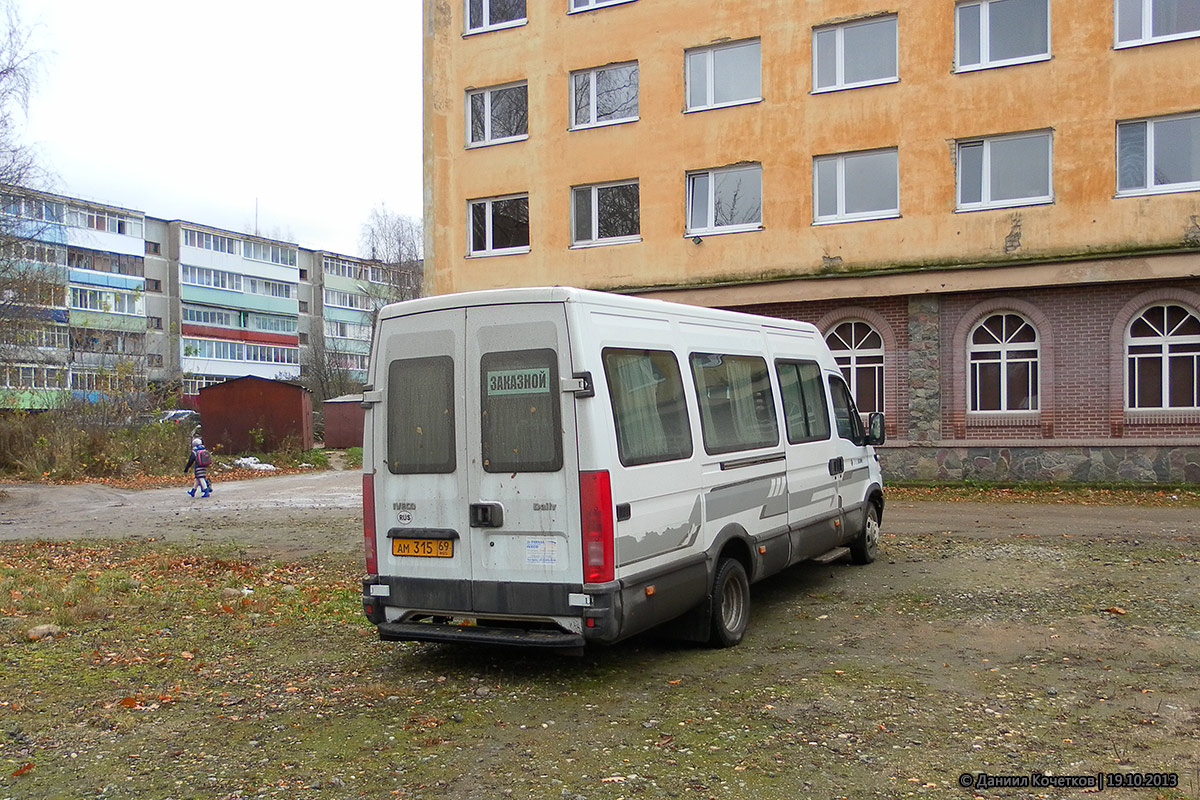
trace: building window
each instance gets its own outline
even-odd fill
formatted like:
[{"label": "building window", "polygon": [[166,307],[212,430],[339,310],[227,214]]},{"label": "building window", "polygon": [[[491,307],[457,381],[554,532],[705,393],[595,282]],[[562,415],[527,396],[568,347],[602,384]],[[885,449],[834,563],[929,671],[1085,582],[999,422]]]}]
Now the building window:
[{"label": "building window", "polygon": [[181,265],[181,280],[182,284],[201,286],[242,292],[242,274],[187,265]]},{"label": "building window", "polygon": [[1048,59],[1050,55],[1049,44],[1049,15],[1048,0],[984,0],[980,2],[961,3],[956,9],[957,34],[956,39],[956,70],[963,71],[988,68]]},{"label": "building window", "polygon": [[1033,411],[1038,410],[1038,384],[1039,343],[1036,329],[1022,316],[1010,313],[999,313],[988,317],[970,333],[968,348],[969,378],[969,410],[973,412],[1010,412]]},{"label": "building window", "polygon": [[968,210],[1052,202],[1051,136],[1048,132],[959,141],[957,148],[957,209]]},{"label": "building window", "polygon": [[687,236],[706,234],[760,230],[762,221],[762,171],[760,163],[752,165],[702,171],[687,174]]},{"label": "building window", "polygon": [[528,194],[516,196],[469,201],[469,225],[470,229],[469,256],[507,255],[528,252],[530,242]]},{"label": "building window", "polygon": [[1164,304],[1150,307],[1132,322],[1127,332],[1125,341],[1127,360],[1127,409],[1200,409],[1200,319],[1195,311],[1176,304]]},{"label": "building window", "polygon": [[188,305],[184,304],[181,309],[182,318],[183,322],[204,325],[226,327],[239,327],[238,323],[230,310]]},{"label": "building window", "polygon": [[615,244],[640,240],[639,186],[637,181],[580,187],[572,189],[572,244],[577,246],[597,244]]},{"label": "building window", "polygon": [[475,33],[517,26],[526,23],[526,0],[466,0],[466,33]]},{"label": "building window", "polygon": [[161,293],[162,289],[161,280],[147,278],[145,281],[145,291],[150,292]]},{"label": "building window", "polygon": [[1118,194],[1138,195],[1171,192],[1200,190],[1200,112],[1186,115],[1122,122],[1117,125],[1117,152]]},{"label": "building window", "polygon": [[1196,36],[1200,35],[1200,0],[1116,0],[1116,43],[1118,47],[1146,44]]},{"label": "building window", "polygon": [[593,9],[632,2],[632,0],[570,0],[570,4],[569,13],[592,10]]},{"label": "building window", "polygon": [[283,266],[295,267],[297,263],[297,250],[288,247],[260,242],[244,241],[243,246],[243,257],[247,259],[265,262]]},{"label": "building window", "polygon": [[602,67],[570,74],[572,105],[571,128],[581,128],[636,120],[638,116],[638,90],[639,70],[637,62]]},{"label": "building window", "polygon": [[300,300],[298,303],[298,313],[309,313],[309,305],[308,301]]},{"label": "building window", "polygon": [[813,40],[813,91],[818,92],[895,82],[898,78],[897,49],[897,17],[891,16],[814,29]]},{"label": "building window", "polygon": [[818,157],[814,159],[814,222],[819,223],[879,219],[899,216],[898,177],[898,150],[889,149]]},{"label": "building window", "polygon": [[356,310],[369,310],[371,305],[370,297],[364,294],[331,289],[325,289],[323,294],[324,306]]},{"label": "building window", "polygon": [[826,336],[826,340],[853,395],[858,409],[863,413],[880,412],[884,411],[883,380],[884,351],[881,335],[865,321],[847,321],[838,325]]},{"label": "building window", "polygon": [[147,327],[151,329],[162,330],[163,322],[161,317],[147,316]]},{"label": "building window", "polygon": [[157,242],[146,241],[144,249],[146,255],[161,255],[161,244]]},{"label": "building window", "polygon": [[199,231],[185,228],[183,232],[183,242],[185,246],[229,254],[238,255],[239,240],[230,237],[222,236],[208,232]]},{"label": "building window", "polygon": [[761,66],[760,41],[756,39],[752,41],[697,49],[686,52],[686,105],[688,111],[701,110],[757,101],[761,99]]},{"label": "building window", "polygon": [[528,101],[527,84],[523,82],[515,85],[495,87],[469,92],[467,96],[468,132],[468,146],[490,145],[526,139],[528,135]]}]

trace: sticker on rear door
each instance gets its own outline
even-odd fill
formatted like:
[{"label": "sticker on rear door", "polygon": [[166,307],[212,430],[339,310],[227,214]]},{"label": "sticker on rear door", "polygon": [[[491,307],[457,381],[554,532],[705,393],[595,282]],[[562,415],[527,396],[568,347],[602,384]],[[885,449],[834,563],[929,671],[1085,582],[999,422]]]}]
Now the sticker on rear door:
[{"label": "sticker on rear door", "polygon": [[558,540],[554,538],[531,538],[526,538],[525,553],[525,561],[526,565],[554,566],[558,564]]},{"label": "sticker on rear door", "polygon": [[527,369],[489,371],[486,374],[488,396],[497,396],[531,394],[543,394],[550,391],[550,368],[529,368]]}]

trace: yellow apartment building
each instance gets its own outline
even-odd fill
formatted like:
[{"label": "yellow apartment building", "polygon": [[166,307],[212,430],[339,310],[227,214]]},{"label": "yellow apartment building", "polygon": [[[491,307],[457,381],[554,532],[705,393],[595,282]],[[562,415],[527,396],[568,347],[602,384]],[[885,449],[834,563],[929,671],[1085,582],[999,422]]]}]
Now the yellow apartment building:
[{"label": "yellow apartment building", "polygon": [[523,285],[566,284],[801,319],[816,323],[837,353],[862,411],[885,411],[890,435],[881,455],[892,477],[1183,482],[1200,478],[1200,0],[978,0],[876,4],[869,0],[714,0],[700,5],[673,0],[425,0],[424,12],[426,275],[430,294]]}]

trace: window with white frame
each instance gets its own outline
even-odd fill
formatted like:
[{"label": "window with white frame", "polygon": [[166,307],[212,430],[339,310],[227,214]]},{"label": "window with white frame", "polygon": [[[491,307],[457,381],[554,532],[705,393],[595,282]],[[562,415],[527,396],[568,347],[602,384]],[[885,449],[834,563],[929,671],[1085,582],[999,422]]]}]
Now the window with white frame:
[{"label": "window with white frame", "polygon": [[253,330],[281,333],[294,333],[297,329],[297,319],[292,317],[286,317],[254,313],[250,313],[248,318],[247,327]]},{"label": "window with white frame", "polygon": [[526,82],[488,88],[467,92],[467,124],[468,146],[481,146],[528,139],[528,91]]},{"label": "window with white frame", "polygon": [[528,194],[496,198],[469,201],[469,256],[507,255],[528,252],[530,243],[529,212]]},{"label": "window with white frame", "polygon": [[1200,0],[1116,0],[1115,19],[1115,37],[1117,47],[1140,45],[1191,37],[1200,36]]},{"label": "window with white frame", "polygon": [[205,325],[224,327],[237,327],[237,322],[233,312],[229,310],[202,306],[182,304],[182,318],[184,322]]},{"label": "window with white frame", "polygon": [[244,348],[245,361],[282,364],[298,364],[298,348],[252,344],[246,344]]},{"label": "window with white frame", "polygon": [[1179,304],[1166,303],[1150,307],[1133,320],[1126,332],[1126,409],[1200,409],[1200,319],[1195,310]]},{"label": "window with white frame", "polygon": [[979,2],[960,3],[956,8],[956,70],[963,71],[1010,65],[1048,59],[1050,55],[1049,11],[1048,0],[983,0]]},{"label": "window with white frame", "polygon": [[295,267],[297,263],[297,251],[289,247],[261,242],[243,241],[243,258],[270,263],[278,265]]},{"label": "window with white frame", "polygon": [[358,310],[368,310],[370,306],[370,298],[363,294],[332,289],[325,289],[323,293],[324,306]]},{"label": "window with white frame", "polygon": [[686,232],[687,236],[755,230],[762,228],[762,169],[760,164],[690,172],[687,177],[687,209]]},{"label": "window with white frame", "polygon": [[639,70],[637,62],[618,64],[572,73],[570,77],[572,102],[571,117],[571,128],[580,128],[631,121],[638,119],[638,90]]},{"label": "window with white frame", "polygon": [[239,253],[239,240],[207,232],[183,228],[183,242],[185,246],[236,255]]},{"label": "window with white frame", "polygon": [[363,264],[336,257],[323,256],[323,274],[344,277],[359,280],[367,280],[369,271]]},{"label": "window with white frame", "polygon": [[332,338],[349,339],[360,341],[370,341],[372,337],[372,327],[367,324],[358,324],[328,319],[324,321],[325,335]]},{"label": "window with white frame", "polygon": [[1117,166],[1119,195],[1135,195],[1200,190],[1200,112],[1190,114],[1122,122],[1117,125]]},{"label": "window with white frame", "polygon": [[181,266],[181,280],[183,284],[207,287],[242,292],[242,275],[235,273],[208,268],[191,266],[186,264]]},{"label": "window with white frame", "polygon": [[1019,412],[1036,411],[1039,407],[1039,344],[1037,332],[1031,323],[1020,315],[1012,313],[997,313],[988,317],[973,329],[968,339],[969,407],[970,412]]},{"label": "window with white frame", "polygon": [[964,210],[1004,207],[1052,202],[1052,140],[1049,131],[963,140],[957,142],[957,209]]},{"label": "window with white frame", "polygon": [[185,375],[183,379],[183,394],[191,396],[198,395],[199,390],[207,386],[216,385],[225,382],[228,378],[224,376],[200,375]]},{"label": "window with white frame", "polygon": [[639,185],[637,181],[622,182],[572,188],[572,244],[578,246],[596,244],[616,244],[640,240],[640,222]]},{"label": "window with white frame", "polygon": [[888,16],[817,28],[813,34],[813,91],[818,92],[888,83],[898,81],[897,42],[897,17]]},{"label": "window with white frame", "polygon": [[240,361],[245,360],[245,343],[238,341],[181,337],[182,356],[189,357],[222,360],[233,360]]},{"label": "window with white frame", "polygon": [[814,222],[819,223],[881,219],[899,216],[898,177],[898,150],[893,148],[880,150],[814,157]]},{"label": "window with white frame", "polygon": [[568,13],[572,13],[600,8],[608,6],[623,4],[634,0],[570,0],[570,7]]},{"label": "window with white frame", "polygon": [[753,40],[694,49],[686,52],[686,106],[688,111],[700,110],[733,105],[761,100],[761,55],[760,40]]},{"label": "window with white frame", "polygon": [[826,341],[854,397],[856,406],[861,413],[882,412],[884,408],[884,385],[883,381],[884,353],[882,337],[870,324],[862,321],[847,321],[839,324],[827,334]]},{"label": "window with white frame", "polygon": [[67,225],[99,231],[131,236],[137,238],[141,238],[143,234],[143,218],[123,214],[113,211],[100,210],[74,206],[67,206],[64,217]]},{"label": "window with white frame", "polygon": [[295,288],[294,284],[252,277],[244,277],[244,291],[249,293],[285,299],[290,299]]},{"label": "window with white frame", "polygon": [[521,25],[526,22],[526,0],[466,0],[466,33],[473,33],[499,29]]}]

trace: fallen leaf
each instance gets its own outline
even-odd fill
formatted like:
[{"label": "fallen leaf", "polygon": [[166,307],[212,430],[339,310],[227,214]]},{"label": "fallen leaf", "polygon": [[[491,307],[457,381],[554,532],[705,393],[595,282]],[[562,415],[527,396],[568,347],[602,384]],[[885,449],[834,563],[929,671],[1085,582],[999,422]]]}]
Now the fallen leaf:
[{"label": "fallen leaf", "polygon": [[29,762],[22,766],[12,773],[12,777],[19,777],[29,772],[34,766],[34,762]]},{"label": "fallen leaf", "polygon": [[1105,611],[1103,612],[1118,615],[1126,615],[1127,611],[1123,608],[1118,606],[1114,606],[1103,610]]},{"label": "fallen leaf", "polygon": [[140,704],[137,698],[128,695],[119,701],[120,705],[126,708],[135,708]]},{"label": "fallen leaf", "polygon": [[195,658],[194,654],[188,651],[184,651],[180,653],[181,657],[186,660],[191,660]]}]

